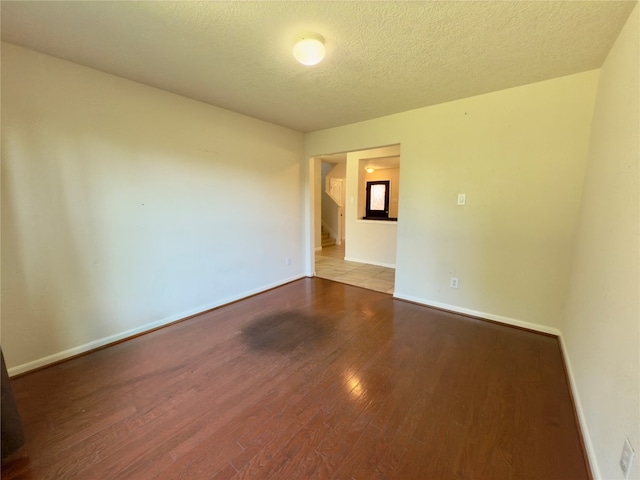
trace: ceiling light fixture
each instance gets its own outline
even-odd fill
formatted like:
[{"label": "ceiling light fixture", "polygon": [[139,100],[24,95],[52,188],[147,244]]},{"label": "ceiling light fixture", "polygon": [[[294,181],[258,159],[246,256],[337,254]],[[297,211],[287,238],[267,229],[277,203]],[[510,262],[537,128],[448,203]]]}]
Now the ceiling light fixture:
[{"label": "ceiling light fixture", "polygon": [[367,173],[372,173],[374,172],[374,168],[370,167],[368,167],[365,169]]},{"label": "ceiling light fixture", "polygon": [[298,62],[304,65],[309,66],[315,65],[323,59],[325,55],[324,38],[318,34],[312,33],[307,33],[299,36],[293,48],[293,55]]}]

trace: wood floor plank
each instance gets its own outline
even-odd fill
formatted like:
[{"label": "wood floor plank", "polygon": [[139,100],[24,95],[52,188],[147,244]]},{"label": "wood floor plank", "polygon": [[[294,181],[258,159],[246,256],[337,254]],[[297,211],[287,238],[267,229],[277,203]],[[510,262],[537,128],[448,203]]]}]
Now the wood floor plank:
[{"label": "wood floor plank", "polygon": [[2,464],[2,479],[167,479],[212,480],[285,478],[326,479],[590,479],[557,338],[418,306],[397,300],[388,295],[317,278],[307,278],[114,346],[11,380],[28,439],[24,447]]}]

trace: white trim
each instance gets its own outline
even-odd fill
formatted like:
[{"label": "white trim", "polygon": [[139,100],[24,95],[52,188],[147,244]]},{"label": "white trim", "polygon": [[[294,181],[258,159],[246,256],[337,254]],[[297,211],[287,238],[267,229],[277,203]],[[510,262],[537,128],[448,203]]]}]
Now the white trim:
[{"label": "white trim", "polygon": [[580,399],[579,392],[574,376],[567,348],[561,331],[558,329],[515,319],[473,310],[465,308],[401,294],[396,293],[393,297],[399,299],[469,315],[494,321],[505,324],[526,328],[532,330],[555,335],[558,337],[561,351],[566,367],[569,385],[571,390],[580,428],[592,474],[595,480],[599,480],[602,478],[598,464],[593,444],[589,432],[585,416]]},{"label": "white trim", "polygon": [[307,275],[301,274],[289,278],[229,297],[216,302],[178,313],[154,322],[103,338],[60,352],[23,364],[9,368],[8,371],[9,377],[30,371],[100,347],[169,324],[188,317],[202,313],[207,311],[265,291],[305,277]]},{"label": "white trim", "polygon": [[560,333],[559,338],[562,354],[565,362],[569,383],[573,397],[574,404],[578,418],[587,456],[594,479],[598,480],[602,478],[596,456],[595,451],[589,432],[587,425],[586,418],[583,411],[577,386],[574,376],[567,348],[562,335]]},{"label": "white trim", "polygon": [[376,262],[360,259],[349,257],[345,257],[344,260],[347,261],[360,263],[378,266],[395,269],[397,265],[381,262]]},{"label": "white trim", "polygon": [[394,298],[405,300],[424,305],[447,310],[454,312],[473,316],[502,323],[508,325],[516,326],[554,335],[561,336],[561,331],[555,328],[502,316],[474,310],[424,299],[395,293]]}]

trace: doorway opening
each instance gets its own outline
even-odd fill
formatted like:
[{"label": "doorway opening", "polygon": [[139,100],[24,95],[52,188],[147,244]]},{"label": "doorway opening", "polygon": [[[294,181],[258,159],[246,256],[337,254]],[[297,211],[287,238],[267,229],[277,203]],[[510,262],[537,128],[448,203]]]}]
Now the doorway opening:
[{"label": "doorway opening", "polygon": [[311,180],[314,186],[312,237],[313,241],[312,268],[315,276],[393,294],[395,286],[395,260],[397,245],[397,234],[400,145],[318,156],[311,158]]}]

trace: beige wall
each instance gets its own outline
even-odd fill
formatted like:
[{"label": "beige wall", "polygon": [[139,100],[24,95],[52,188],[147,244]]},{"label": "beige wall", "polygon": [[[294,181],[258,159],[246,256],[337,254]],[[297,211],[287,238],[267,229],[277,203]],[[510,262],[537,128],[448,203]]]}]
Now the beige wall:
[{"label": "beige wall", "polygon": [[[306,137],[306,154],[360,150],[368,147],[400,144],[402,152],[401,184],[397,231],[396,296],[523,325],[532,325],[557,333],[566,296],[598,74],[598,70],[583,73],[416,110],[337,128],[309,133]],[[455,205],[458,192],[468,195],[465,207]],[[459,277],[459,289],[450,289],[450,276]],[[347,217],[347,250],[350,245],[350,225]]]},{"label": "beige wall", "polygon": [[[328,232],[331,238],[335,239],[337,245],[340,245],[344,239],[344,198],[345,190],[344,186],[346,174],[346,163],[342,162],[337,164],[326,163],[322,162],[322,197],[321,201],[322,207],[322,225],[328,228]],[[340,205],[336,203],[329,193],[331,185],[331,180],[342,180],[342,189],[339,195]]]},{"label": "beige wall", "polygon": [[346,238],[345,259],[353,261],[378,265],[395,268],[396,263],[397,241],[397,222],[362,220],[359,210],[362,204],[359,200],[359,191],[362,180],[361,161],[365,159],[387,157],[398,154],[398,145],[350,152],[347,155],[345,220]]},{"label": "beige wall", "polygon": [[[314,211],[314,226],[310,236],[314,239],[314,250],[317,251],[321,250],[321,238],[322,198],[323,186],[321,185],[322,173],[322,161],[318,158],[312,158],[310,161],[310,168],[312,169],[314,181],[312,181],[310,187],[313,192],[313,198],[312,207]],[[314,268],[310,270],[313,272]]]},{"label": "beige wall", "polygon": [[[12,374],[223,303],[303,275],[303,267],[303,134],[11,45],[2,43],[2,347]],[[293,263],[286,267],[287,255]]]},{"label": "beige wall", "polygon": [[618,463],[625,437],[629,437],[636,452],[631,478],[640,479],[640,316],[640,118],[639,77],[640,11],[637,5],[602,68],[593,122],[587,170],[565,320],[561,326],[582,414],[585,421],[598,479],[624,479]]}]

